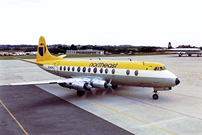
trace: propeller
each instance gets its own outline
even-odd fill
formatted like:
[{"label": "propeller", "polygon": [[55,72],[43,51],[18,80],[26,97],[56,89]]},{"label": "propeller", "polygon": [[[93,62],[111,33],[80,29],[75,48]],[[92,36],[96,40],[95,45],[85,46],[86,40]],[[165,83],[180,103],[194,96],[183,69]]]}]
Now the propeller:
[{"label": "propeller", "polygon": [[86,81],[88,85],[87,86],[94,96],[96,95],[97,91],[98,90],[94,90],[92,86],[92,79],[88,79],[90,80]]},{"label": "propeller", "polygon": [[107,88],[103,91],[102,96],[106,96],[105,95],[108,89],[110,89],[114,95],[114,93],[115,93],[113,89],[111,88],[112,84],[111,83],[112,79],[111,78],[108,84],[107,82]]}]

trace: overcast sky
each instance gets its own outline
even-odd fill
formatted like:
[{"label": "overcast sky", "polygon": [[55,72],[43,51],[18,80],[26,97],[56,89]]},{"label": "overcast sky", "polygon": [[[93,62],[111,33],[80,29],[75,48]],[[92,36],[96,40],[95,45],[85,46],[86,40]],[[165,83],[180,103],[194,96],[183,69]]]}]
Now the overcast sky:
[{"label": "overcast sky", "polygon": [[36,45],[40,36],[44,36],[46,40],[47,44],[65,44],[69,45],[74,44],[87,45],[85,44],[98,45],[118,45],[127,44],[131,45],[160,46],[167,46],[170,41],[175,48],[179,45],[185,45],[189,44],[193,46],[202,46],[202,2],[199,0],[0,0],[0,44],[31,44]]}]

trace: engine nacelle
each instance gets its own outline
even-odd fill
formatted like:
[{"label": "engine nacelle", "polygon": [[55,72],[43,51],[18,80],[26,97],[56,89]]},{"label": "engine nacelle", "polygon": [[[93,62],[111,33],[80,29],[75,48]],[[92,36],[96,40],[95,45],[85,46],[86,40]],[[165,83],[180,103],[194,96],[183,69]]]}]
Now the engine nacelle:
[{"label": "engine nacelle", "polygon": [[107,83],[106,81],[97,79],[94,79],[94,81],[93,79],[91,83],[92,87],[96,88],[100,88],[104,89],[108,88]]},{"label": "engine nacelle", "polygon": [[86,82],[82,81],[73,81],[75,82],[63,83],[58,84],[63,87],[66,87],[72,89],[70,88],[82,91],[87,91],[85,90],[90,91],[91,90],[91,86]]}]

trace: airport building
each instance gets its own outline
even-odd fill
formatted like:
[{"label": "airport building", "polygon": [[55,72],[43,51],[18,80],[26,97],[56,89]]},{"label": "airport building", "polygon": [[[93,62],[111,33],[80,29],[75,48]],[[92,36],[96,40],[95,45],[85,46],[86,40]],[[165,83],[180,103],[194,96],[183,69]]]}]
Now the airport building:
[{"label": "airport building", "polygon": [[66,55],[78,55],[82,54],[91,55],[104,55],[104,50],[99,50],[88,49],[84,50],[68,50],[66,51]]}]

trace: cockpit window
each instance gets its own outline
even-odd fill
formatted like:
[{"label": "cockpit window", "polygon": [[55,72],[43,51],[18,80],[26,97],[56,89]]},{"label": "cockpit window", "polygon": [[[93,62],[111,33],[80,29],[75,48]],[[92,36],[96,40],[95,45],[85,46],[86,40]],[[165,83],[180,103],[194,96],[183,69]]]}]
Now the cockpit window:
[{"label": "cockpit window", "polygon": [[155,66],[154,71],[159,71],[166,70],[165,66],[161,67],[156,67]]},{"label": "cockpit window", "polygon": [[159,67],[155,67],[154,71],[155,69],[155,71],[159,71]]}]

